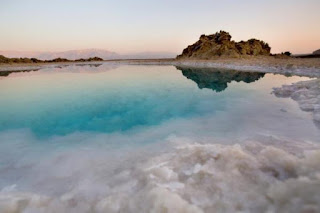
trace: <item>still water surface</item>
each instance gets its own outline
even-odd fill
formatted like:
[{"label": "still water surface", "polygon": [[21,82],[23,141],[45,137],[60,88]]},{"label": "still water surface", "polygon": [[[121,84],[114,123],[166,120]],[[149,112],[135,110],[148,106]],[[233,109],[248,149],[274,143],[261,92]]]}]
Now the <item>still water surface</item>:
[{"label": "still water surface", "polygon": [[[55,68],[47,68],[29,72],[2,72],[0,78],[0,197],[5,196],[3,205],[10,205],[21,198],[21,192],[35,193],[40,196],[48,196],[53,199],[43,204],[43,213],[52,210],[62,212],[91,212],[83,209],[103,209],[108,212],[151,212],[149,207],[142,208],[138,203],[151,198],[153,179],[147,184],[138,178],[144,177],[146,168],[133,172],[129,168],[136,168],[139,162],[147,162],[154,156],[171,148],[172,144],[182,143],[221,144],[225,145],[272,138],[273,144],[288,141],[319,142],[320,134],[319,128],[313,123],[311,113],[300,110],[297,103],[290,99],[277,98],[271,93],[273,87],[309,79],[302,77],[232,71],[212,69],[193,69],[170,66],[125,66],[103,64],[99,65],[74,65]],[[196,193],[196,191],[181,190],[180,195],[189,202],[196,205],[194,200],[188,198],[187,193]],[[230,157],[230,162],[237,162],[241,157],[232,154],[240,154],[242,150],[225,155]],[[165,181],[169,181],[164,174],[170,175],[171,166],[150,177],[161,174]],[[175,184],[164,185],[175,193],[181,185]],[[206,189],[213,193],[210,187],[220,182],[210,183],[211,179],[207,183],[201,193]],[[251,196],[263,196],[248,184],[245,188],[253,190]],[[260,211],[265,207],[257,201],[255,210]],[[35,203],[28,203],[29,212],[33,212]],[[204,194],[198,194],[195,199],[208,199]],[[176,163],[177,170],[189,161],[182,160],[181,165]],[[100,204],[106,197],[113,200],[106,204]],[[126,196],[130,195],[134,204],[128,204]],[[195,167],[191,156],[188,166]],[[228,177],[229,171],[220,172]],[[133,198],[138,192],[142,193],[139,197]],[[24,199],[31,200],[29,193]],[[171,162],[164,157],[164,163]],[[199,184],[206,184],[199,178]],[[168,195],[159,195],[162,199]],[[209,146],[209,150],[217,150]],[[218,187],[226,187],[224,183]],[[119,210],[111,210],[118,206]],[[194,190],[201,189],[198,185]],[[209,205],[216,205],[213,201]]]}]

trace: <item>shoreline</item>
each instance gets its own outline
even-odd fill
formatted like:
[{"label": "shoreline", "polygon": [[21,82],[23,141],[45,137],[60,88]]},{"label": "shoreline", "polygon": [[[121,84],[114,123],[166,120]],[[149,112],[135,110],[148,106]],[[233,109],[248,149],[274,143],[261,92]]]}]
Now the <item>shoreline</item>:
[{"label": "shoreline", "polygon": [[320,77],[320,58],[313,58],[303,59],[297,58],[279,59],[271,57],[250,57],[246,58],[219,58],[212,60],[188,60],[166,59],[129,59],[109,60],[89,62],[64,62],[42,63],[34,63],[22,64],[18,63],[10,64],[0,64],[0,71],[9,71],[30,70],[63,66],[82,64],[98,64],[129,65],[161,65],[186,67],[195,68],[207,68],[230,69],[249,72],[257,72],[272,73],[288,75],[296,75],[310,77]]}]

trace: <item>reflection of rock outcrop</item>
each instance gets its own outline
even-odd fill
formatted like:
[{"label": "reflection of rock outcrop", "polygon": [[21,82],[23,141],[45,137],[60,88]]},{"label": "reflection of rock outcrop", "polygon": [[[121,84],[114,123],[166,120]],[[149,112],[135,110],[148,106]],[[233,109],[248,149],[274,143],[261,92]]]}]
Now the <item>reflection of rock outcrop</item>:
[{"label": "reflection of rock outcrop", "polygon": [[75,66],[79,66],[84,67],[84,66],[95,67],[99,67],[103,64],[75,64]]},{"label": "reflection of rock outcrop", "polygon": [[21,70],[7,71],[0,71],[0,77],[6,77],[13,73],[17,73],[28,72],[37,71],[40,69],[31,69],[29,70]]},{"label": "reflection of rock outcrop", "polygon": [[[58,69],[62,69],[58,71],[60,72],[58,73],[65,72],[86,72],[90,73],[105,72],[105,71],[114,69],[118,66],[114,65],[102,66],[104,64],[99,64],[93,63],[95,64],[65,64],[57,65],[49,68]],[[41,67],[36,69],[35,68],[29,69],[27,66],[25,69],[17,70],[19,69],[11,70],[6,70],[0,71],[0,77],[6,77],[13,73],[20,73],[27,72],[38,71],[42,69]],[[47,67],[42,67],[45,68]],[[68,69],[63,69],[66,68]]]},{"label": "reflection of rock outcrop", "polygon": [[213,90],[217,92],[220,92],[226,89],[228,85],[227,84],[232,82],[233,81],[240,82],[242,81],[248,83],[254,82],[262,77],[264,77],[265,73],[244,72],[240,71],[228,70],[223,70],[208,68],[204,69],[190,68],[185,68],[177,67],[177,69],[181,70],[183,75],[189,79],[190,79],[197,83],[197,84],[200,89],[204,88],[208,88]]}]

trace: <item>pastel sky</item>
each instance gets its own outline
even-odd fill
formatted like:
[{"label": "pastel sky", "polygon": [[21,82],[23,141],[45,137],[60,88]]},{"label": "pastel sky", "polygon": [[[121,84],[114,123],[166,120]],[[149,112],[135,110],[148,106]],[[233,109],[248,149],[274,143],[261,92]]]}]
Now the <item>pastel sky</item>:
[{"label": "pastel sky", "polygon": [[49,1],[43,0],[0,0],[0,24],[1,28],[0,41],[0,50],[41,51],[60,51],[73,49],[96,48],[105,49],[121,53],[128,53],[148,51],[162,51],[180,53],[187,45],[195,42],[201,34],[211,34],[222,29],[230,32],[234,40],[246,40],[253,37],[267,41],[272,48],[272,52],[290,51],[294,53],[308,53],[320,48],[320,0],[173,0],[53,0]]}]

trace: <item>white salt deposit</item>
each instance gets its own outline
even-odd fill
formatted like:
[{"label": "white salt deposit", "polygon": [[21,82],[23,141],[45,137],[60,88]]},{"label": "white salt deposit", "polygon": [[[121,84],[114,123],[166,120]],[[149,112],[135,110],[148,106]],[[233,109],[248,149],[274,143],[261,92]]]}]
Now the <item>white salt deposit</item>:
[{"label": "white salt deposit", "polygon": [[280,88],[274,88],[273,93],[278,97],[290,97],[294,100],[297,101],[301,109],[305,111],[309,111],[313,113],[313,118],[316,124],[320,124],[320,79],[315,79],[317,80],[304,81],[292,84],[293,85],[284,85]]},{"label": "white salt deposit", "polygon": [[[293,143],[282,141],[278,141],[274,143],[260,142],[247,142],[242,145],[237,144],[233,145],[186,143],[178,143],[173,150],[153,157],[133,160],[128,159],[126,168],[118,168],[112,173],[104,175],[104,163],[99,166],[93,164],[98,158],[103,158],[103,154],[96,151],[94,155],[84,155],[80,153],[66,153],[52,158],[49,165],[60,159],[60,170],[72,160],[74,166],[81,166],[78,175],[84,170],[88,175],[70,189],[66,188],[63,193],[52,195],[38,192],[18,191],[15,186],[8,186],[0,191],[0,212],[4,213],[31,212],[69,212],[132,212],[177,213],[226,212],[319,212],[320,206],[320,150],[317,145],[302,143]],[[74,164],[75,157],[81,164]],[[52,182],[43,182],[42,184],[52,184]],[[70,172],[78,171],[73,168]],[[111,159],[105,158],[106,161]],[[55,170],[59,168],[51,168]]]}]

